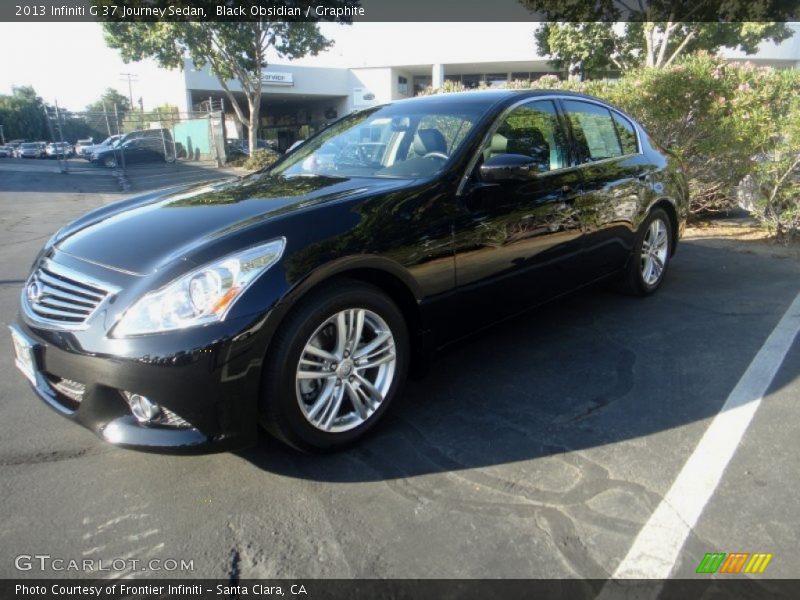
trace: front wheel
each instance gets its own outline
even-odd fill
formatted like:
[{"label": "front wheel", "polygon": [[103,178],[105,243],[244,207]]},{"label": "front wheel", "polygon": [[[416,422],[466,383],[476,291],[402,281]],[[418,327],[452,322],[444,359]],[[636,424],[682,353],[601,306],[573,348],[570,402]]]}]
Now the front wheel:
[{"label": "front wheel", "polygon": [[277,437],[292,446],[305,451],[337,450],[361,438],[380,420],[402,388],[408,368],[409,354],[408,331],[402,314],[393,301],[378,288],[357,281],[341,280],[326,285],[307,296],[288,316],[275,335],[265,363],[261,413],[264,426]]},{"label": "front wheel", "polygon": [[665,276],[672,253],[672,225],[669,217],[663,209],[656,208],[648,216],[640,227],[626,273],[622,283],[623,291],[629,294],[643,296],[654,293],[662,283]]},{"label": "front wheel", "polygon": [[104,158],[103,163],[105,167],[110,168],[116,168],[118,163],[117,164],[117,159],[113,156],[109,156]]}]

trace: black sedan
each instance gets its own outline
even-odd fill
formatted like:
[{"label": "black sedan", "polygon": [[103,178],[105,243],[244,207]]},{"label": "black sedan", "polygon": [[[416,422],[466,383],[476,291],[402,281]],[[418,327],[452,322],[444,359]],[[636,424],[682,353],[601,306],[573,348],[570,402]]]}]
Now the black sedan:
[{"label": "black sedan", "polygon": [[163,140],[159,137],[137,137],[123,142],[117,145],[112,145],[105,147],[99,147],[90,154],[90,161],[95,164],[113,168],[123,165],[151,162],[174,162],[174,154],[171,141]]},{"label": "black sedan", "polygon": [[57,232],[41,251],[22,292],[20,316],[11,328],[18,366],[47,405],[113,443],[140,449],[179,451],[238,448],[255,442],[259,424],[294,447],[306,450],[335,450],[359,438],[375,426],[400,394],[408,372],[423,372],[434,351],[484,326],[602,280],[615,280],[628,293],[647,297],[661,286],[687,216],[687,184],[678,167],[628,115],[596,99],[568,93],[487,91],[417,98],[359,111],[333,124],[264,171],[232,181],[155,192],[96,209]]}]

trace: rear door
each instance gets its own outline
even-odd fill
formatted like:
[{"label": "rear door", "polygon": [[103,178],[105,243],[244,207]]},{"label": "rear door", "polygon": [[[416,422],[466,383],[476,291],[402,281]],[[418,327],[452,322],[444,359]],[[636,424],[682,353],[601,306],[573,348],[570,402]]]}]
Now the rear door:
[{"label": "rear door", "polygon": [[584,236],[585,255],[582,262],[586,280],[591,280],[622,268],[630,254],[635,234],[635,219],[639,211],[649,174],[654,168],[640,151],[640,143],[634,126],[627,118],[603,104],[581,99],[561,98],[561,105],[570,126],[583,183],[582,193],[576,205]]}]

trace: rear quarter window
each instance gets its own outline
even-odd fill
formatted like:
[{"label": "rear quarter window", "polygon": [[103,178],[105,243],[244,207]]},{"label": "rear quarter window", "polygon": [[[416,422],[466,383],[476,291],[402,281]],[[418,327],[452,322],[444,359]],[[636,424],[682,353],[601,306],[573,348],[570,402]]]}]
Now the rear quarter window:
[{"label": "rear quarter window", "polygon": [[617,130],[624,154],[635,154],[639,152],[637,137],[635,129],[633,125],[629,120],[617,113],[612,111],[611,113]]}]

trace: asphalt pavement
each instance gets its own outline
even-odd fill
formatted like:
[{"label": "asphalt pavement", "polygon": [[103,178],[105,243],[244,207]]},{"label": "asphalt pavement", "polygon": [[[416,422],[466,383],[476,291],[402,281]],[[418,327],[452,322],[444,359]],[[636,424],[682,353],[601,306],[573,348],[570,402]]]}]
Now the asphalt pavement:
[{"label": "asphalt pavement", "polygon": [[[687,240],[680,246],[663,287],[655,297],[635,300],[602,288],[575,295],[475,337],[440,356],[426,378],[413,381],[384,424],[367,441],[341,454],[315,457],[299,454],[264,435],[256,448],[237,453],[183,457],[152,455],[117,449],[54,413],[37,400],[13,365],[10,335],[3,326],[0,336],[0,577],[98,577],[98,572],[17,571],[15,556],[39,553],[74,559],[152,558],[193,560],[193,569],[168,573],[173,577],[502,578],[605,578],[616,570],[746,369],[800,290],[800,265],[793,260],[751,252],[745,241],[736,250],[701,240]],[[706,552],[769,552],[775,556],[760,579],[800,577],[797,549],[800,441],[796,434],[800,405],[800,341],[795,340],[719,483],[680,552],[672,575],[693,578]],[[122,197],[110,172],[60,174],[0,159],[0,325],[14,320],[20,287],[41,244],[64,222],[88,209]],[[165,573],[148,569],[100,575],[162,578]]]}]

